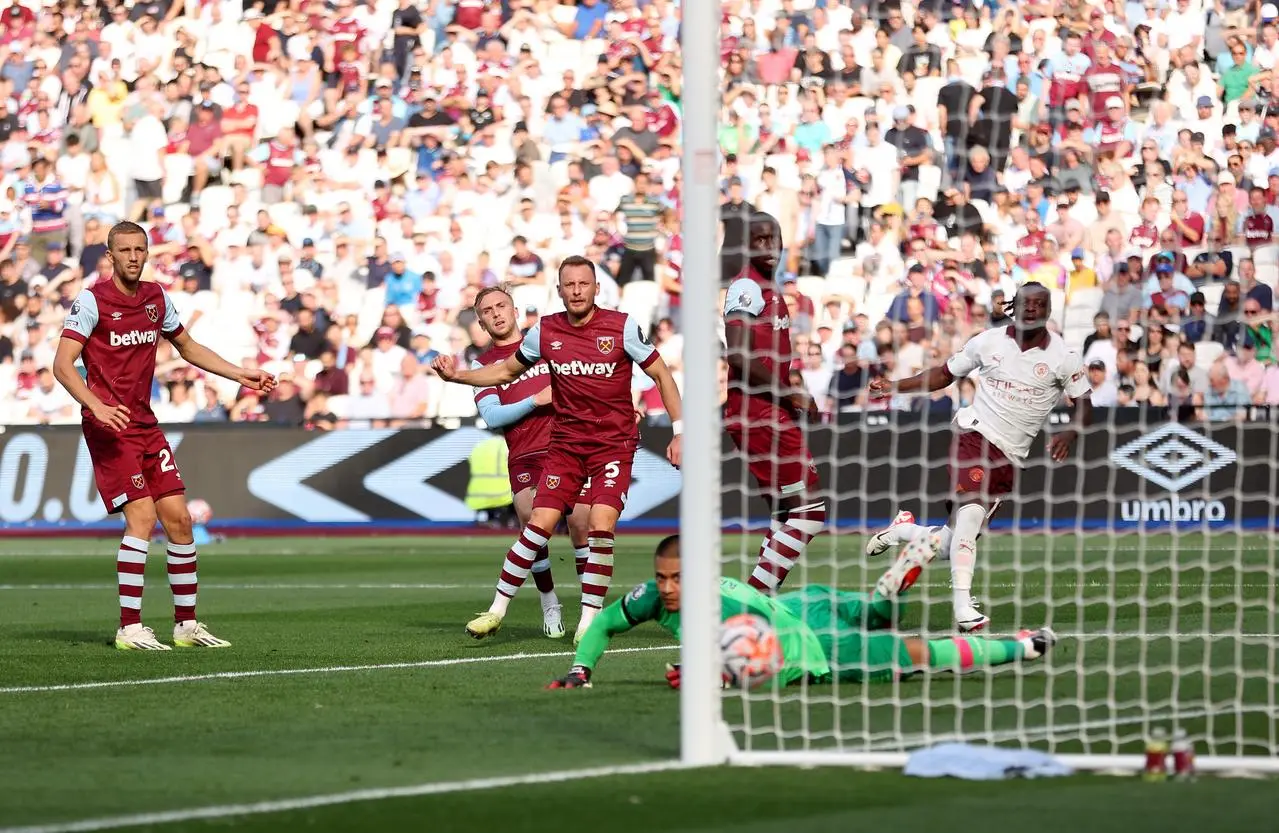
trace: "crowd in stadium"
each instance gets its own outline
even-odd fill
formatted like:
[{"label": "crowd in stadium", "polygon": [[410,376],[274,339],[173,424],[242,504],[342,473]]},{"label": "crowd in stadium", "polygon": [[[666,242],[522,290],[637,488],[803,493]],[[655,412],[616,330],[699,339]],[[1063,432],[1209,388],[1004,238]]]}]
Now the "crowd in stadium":
[{"label": "crowd in stadium", "polygon": [[[150,232],[152,278],[167,288],[192,336],[231,359],[278,373],[281,386],[267,398],[199,377],[163,344],[153,399],[162,422],[261,421],[318,428],[458,421],[476,415],[470,389],[440,382],[428,365],[440,353],[470,360],[487,341],[470,306],[479,289],[506,282],[529,325],[556,307],[554,273],[561,258],[580,252],[597,264],[605,304],[637,315],[677,375],[680,361],[681,64],[676,0],[264,0],[140,0],[116,5],[74,2],[0,7],[0,370],[2,423],[77,423],[79,411],[49,370],[65,313],[82,288],[110,277],[105,232],[119,219],[139,219]],[[1053,290],[1055,328],[1083,352],[1096,406],[1167,408],[1179,418],[1231,419],[1279,400],[1274,291],[1279,271],[1279,9],[1256,0],[1088,2],[843,4],[827,0],[724,0],[721,33],[720,185],[727,275],[742,267],[742,221],[754,207],[780,219],[785,249],[780,276],[795,335],[794,375],[828,413],[861,408],[949,410],[973,395],[970,382],[924,400],[866,401],[872,377],[902,378],[949,356],[972,334],[1006,319],[1002,302],[1031,279]],[[656,391],[636,389],[637,408],[662,422]]]}]

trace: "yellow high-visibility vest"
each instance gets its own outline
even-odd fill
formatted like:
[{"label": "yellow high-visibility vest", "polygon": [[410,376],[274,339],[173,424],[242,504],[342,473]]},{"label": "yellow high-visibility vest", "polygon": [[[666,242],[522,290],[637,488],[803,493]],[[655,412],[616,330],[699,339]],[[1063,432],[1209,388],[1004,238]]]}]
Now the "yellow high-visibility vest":
[{"label": "yellow high-visibility vest", "polygon": [[501,437],[492,437],[476,444],[469,457],[470,477],[465,502],[472,509],[478,511],[495,509],[510,505],[513,501],[508,478],[508,452],[505,439]]}]

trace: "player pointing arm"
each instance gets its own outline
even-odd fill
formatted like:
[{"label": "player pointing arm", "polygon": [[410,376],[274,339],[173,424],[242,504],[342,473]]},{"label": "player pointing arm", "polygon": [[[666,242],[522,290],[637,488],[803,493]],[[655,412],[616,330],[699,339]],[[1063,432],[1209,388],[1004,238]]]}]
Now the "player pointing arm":
[{"label": "player pointing arm", "polygon": [[[951,560],[953,604],[958,629],[964,633],[985,627],[990,620],[975,608],[971,592],[976,559],[976,543],[983,527],[1013,489],[1016,469],[1024,464],[1034,438],[1041,431],[1048,416],[1064,397],[1073,400],[1073,427],[1049,438],[1049,453],[1055,463],[1066,459],[1080,429],[1091,423],[1090,387],[1079,355],[1046,327],[1051,314],[1051,294],[1045,286],[1032,282],[1023,285],[1013,300],[1013,325],[980,332],[944,364],[897,382],[896,393],[932,392],[943,389],[957,379],[976,373],[979,380],[974,403],[957,411],[954,421],[958,429],[952,458],[953,500],[948,501],[949,524],[930,530],[915,524],[907,513],[900,513],[892,526],[870,537],[866,553],[876,556],[893,545],[913,540],[930,531],[936,533],[938,546]],[[894,382],[879,378],[870,384],[871,396],[881,398],[894,393]]]},{"label": "player pointing arm", "polygon": [[[117,554],[120,622],[114,645],[121,650],[170,650],[140,621],[143,578],[150,539],[157,519],[168,537],[167,566],[175,607],[174,644],[179,647],[226,647],[231,644],[212,635],[195,617],[197,588],[196,557],[191,520],[184,496],[185,488],[171,448],[149,404],[159,337],[167,338],[187,361],[202,369],[260,391],[273,390],[276,380],[264,371],[239,368],[193,340],[183,328],[170,298],[158,284],[140,280],[148,255],[148,239],[144,228],[126,221],[113,227],[108,236],[108,254],[113,270],[112,279],[82,292],[69,311],[54,361],[53,374],[82,407],[83,434],[92,462],[96,484],[108,513],[123,512],[126,530]],[[79,375],[74,363],[83,356],[86,378]]]},{"label": "player pointing arm", "polygon": [[[533,499],[533,510],[517,541],[508,552],[504,571],[514,583],[522,582],[533,559],[565,513],[578,504],[588,504],[588,557],[582,573],[582,612],[574,641],[579,641],[603,606],[613,574],[615,527],[626,502],[638,439],[631,398],[631,383],[636,365],[654,380],[673,423],[674,436],[666,451],[669,462],[680,464],[682,437],[681,405],[675,381],[655,348],[645,339],[639,323],[631,315],[601,308],[595,303],[599,290],[595,264],[581,256],[570,256],[560,263],[557,289],[566,309],[543,317],[526,334],[518,349],[503,361],[480,369],[459,370],[449,358],[439,358],[432,365],[443,379],[481,387],[500,386],[511,382],[543,360],[551,375],[553,419],[550,441]],[[497,633],[508,604],[500,584],[490,608],[467,624],[467,633],[478,638]]]}]

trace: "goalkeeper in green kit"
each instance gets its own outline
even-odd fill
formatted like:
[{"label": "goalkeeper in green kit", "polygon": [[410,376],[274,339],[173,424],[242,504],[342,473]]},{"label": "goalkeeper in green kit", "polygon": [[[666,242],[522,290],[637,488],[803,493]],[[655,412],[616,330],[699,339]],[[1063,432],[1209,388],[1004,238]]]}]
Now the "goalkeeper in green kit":
[{"label": "goalkeeper in green kit", "polygon": [[[936,535],[923,535],[905,545],[893,566],[879,579],[871,595],[816,585],[772,597],[730,577],[720,580],[721,621],[740,614],[753,614],[767,619],[775,630],[785,659],[777,678],[785,686],[808,679],[812,683],[889,681],[912,673],[947,671],[961,673],[974,669],[1042,658],[1057,641],[1050,628],[1022,632],[1012,639],[959,636],[933,640],[902,636],[892,631],[902,596],[915,583],[926,564],[935,558]],[[680,556],[678,535],[661,540],[655,553],[655,578],[640,585],[602,611],[579,643],[571,670],[548,686],[553,689],[590,687],[592,675],[612,638],[650,620],[680,638]],[[679,666],[668,666],[666,677],[672,688],[680,687]]]}]

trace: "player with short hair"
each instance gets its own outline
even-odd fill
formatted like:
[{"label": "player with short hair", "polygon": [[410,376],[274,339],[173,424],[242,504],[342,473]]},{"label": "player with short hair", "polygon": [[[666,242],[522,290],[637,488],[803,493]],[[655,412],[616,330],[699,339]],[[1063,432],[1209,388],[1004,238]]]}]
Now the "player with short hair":
[{"label": "player with short hair", "polygon": [[[276,380],[262,370],[237,367],[193,339],[181,324],[171,299],[159,284],[141,279],[148,256],[148,235],[140,225],[122,221],[111,228],[107,242],[113,277],[82,291],[68,313],[54,362],[54,376],[82,406],[83,433],[92,462],[96,484],[108,513],[123,512],[126,530],[117,554],[120,625],[115,638],[116,649],[169,650],[141,620],[143,579],[150,537],[158,517],[167,537],[167,570],[175,608],[174,645],[178,647],[228,647],[230,643],[212,635],[196,617],[197,572],[192,522],[184,496],[185,488],[172,450],[150,406],[158,339],[167,338],[184,360],[201,369],[262,392],[273,390]],[[74,365],[83,356],[86,374],[83,379]]]},{"label": "player with short hair", "polygon": [[[890,630],[899,619],[902,599],[926,563],[934,558],[935,536],[921,536],[903,548],[898,564],[882,577],[871,594],[814,585],[773,597],[730,577],[720,581],[721,622],[739,614],[753,614],[767,619],[776,631],[784,659],[778,676],[783,685],[811,682],[887,682],[916,672],[966,672],[970,669],[1038,659],[1054,646],[1057,637],[1049,627],[1021,632],[1013,640],[970,637],[931,640],[902,636]],[[595,620],[579,645],[570,672],[547,686],[552,689],[590,687],[593,673],[612,638],[650,620],[681,639],[681,562],[678,536],[670,536],[658,544],[654,559],[655,578],[641,584],[612,604]],[[668,665],[666,677],[671,687],[679,688],[681,676],[679,665]]]},{"label": "player with short hair", "polygon": [[725,333],[730,377],[728,395],[723,407],[725,428],[738,450],[746,456],[747,467],[773,512],[771,531],[765,536],[749,585],[764,591],[775,591],[802,556],[810,541],[823,529],[826,519],[826,503],[816,495],[822,485],[799,423],[802,415],[815,422],[820,416],[808,390],[790,385],[790,370],[793,359],[789,317],[784,297],[777,291],[774,277],[781,256],[782,237],[777,219],[759,210],[750,216],[748,231],[749,256],[745,272],[730,284],[724,301]]},{"label": "player with short hair", "polygon": [[[582,581],[582,611],[574,641],[579,640],[603,605],[613,574],[615,528],[626,499],[639,437],[631,397],[631,375],[636,364],[655,382],[675,432],[667,451],[668,461],[679,466],[682,441],[681,400],[671,373],[634,318],[628,314],[599,308],[595,303],[599,288],[595,266],[588,258],[574,255],[564,259],[559,268],[557,288],[566,310],[542,317],[526,334],[519,349],[501,363],[474,370],[458,370],[449,356],[435,359],[433,366],[442,379],[485,388],[511,383],[544,358],[550,371],[554,420],[530,519],[508,553],[507,567],[517,579],[528,575],[519,563],[530,562],[547,542],[562,516],[580,501],[589,505],[589,555]],[[474,636],[498,630],[508,599],[498,591],[490,608],[466,626]]]},{"label": "player with short hair", "polygon": [[[508,447],[508,474],[517,516],[522,526],[529,523],[534,495],[549,446],[553,421],[551,385],[548,366],[544,360],[528,368],[514,382],[476,390],[475,399],[480,415],[489,427],[502,430]],[[491,346],[472,363],[472,370],[502,363],[519,349],[522,339],[513,298],[503,287],[489,287],[478,292],[473,307],[481,326],[492,338]],[[539,550],[531,563],[521,557],[513,561],[509,553],[498,580],[497,591],[507,604],[518,591],[530,569],[541,597],[544,635],[555,640],[565,635],[561,605],[555,592],[548,546]],[[587,541],[587,507],[580,505],[568,516],[568,525],[575,552],[577,575],[581,579],[589,557]],[[496,630],[473,632],[468,625],[468,632],[477,639],[492,635]]]},{"label": "player with short hair", "polygon": [[[950,555],[954,614],[959,631],[970,632],[986,626],[990,619],[975,608],[971,591],[976,562],[976,543],[982,529],[1014,487],[1016,469],[1024,465],[1033,442],[1051,411],[1065,398],[1073,400],[1074,427],[1054,434],[1049,441],[1050,458],[1059,463],[1067,457],[1080,429],[1091,423],[1090,385],[1079,353],[1046,328],[1052,312],[1051,294],[1044,285],[1030,281],[1020,288],[1012,300],[1013,324],[976,334],[947,362],[895,383],[883,378],[870,382],[872,397],[939,391],[959,379],[976,373],[978,382],[973,403],[958,410],[954,419],[958,430],[951,458],[953,499],[948,502],[949,524],[935,529],[942,552]],[[867,554],[874,555],[928,532],[903,511],[890,527],[873,535],[867,543]]]}]

